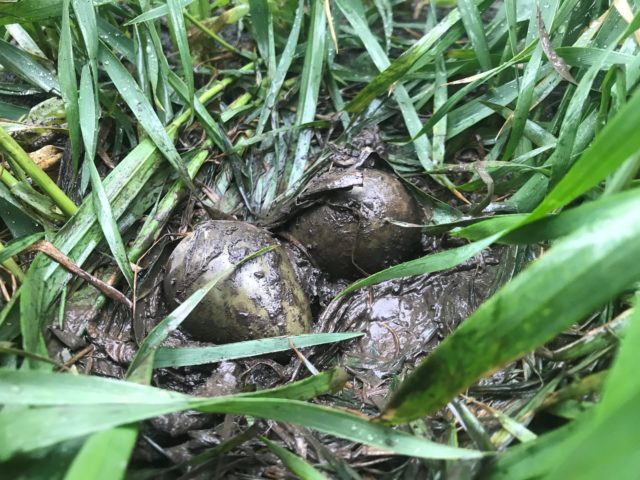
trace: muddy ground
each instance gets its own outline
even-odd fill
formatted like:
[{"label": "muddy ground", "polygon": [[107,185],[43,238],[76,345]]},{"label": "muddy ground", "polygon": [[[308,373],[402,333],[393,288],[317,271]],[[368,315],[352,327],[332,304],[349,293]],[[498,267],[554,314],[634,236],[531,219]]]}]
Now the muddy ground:
[{"label": "muddy ground", "polygon": [[[392,389],[427,353],[431,351],[505,281],[516,273],[522,254],[512,247],[495,248],[450,271],[385,282],[359,290],[338,301],[331,301],[351,281],[330,276],[316,266],[305,250],[285,240],[286,235],[278,237],[285,248],[309,299],[313,316],[312,332],[363,332],[362,338],[342,344],[304,349],[303,354],[319,371],[334,365],[342,365],[351,376],[347,387],[337,395],[322,397],[319,402],[376,415],[384,405]],[[194,470],[191,466],[199,461],[199,453],[246,431],[248,436],[267,432],[300,455],[314,462],[326,461],[365,476],[402,469],[427,468],[420,462],[387,457],[371,449],[295,427],[260,421],[250,427],[242,417],[206,415],[193,412],[185,412],[157,418],[145,423],[132,465],[151,469],[175,467],[163,474],[167,478],[179,477],[189,471],[187,478],[211,478],[211,474],[227,478],[280,478],[287,475],[275,457],[256,440],[204,463]],[[75,364],[78,369],[91,374],[121,378],[139,343],[154,325],[170,311],[163,290],[167,259],[183,235],[176,231],[157,244],[147,257],[149,267],[139,279],[135,317],[129,310],[118,305],[111,305],[96,316],[94,305],[95,293],[92,288],[80,289],[67,303],[63,331],[52,329],[50,347],[62,360],[84,353]],[[154,385],[195,395],[214,396],[274,387],[309,375],[302,361],[292,352],[211,365],[157,370],[154,376]],[[450,412],[431,418],[429,426],[434,437],[444,439],[450,426]],[[198,342],[182,331],[176,331],[166,342],[165,346],[203,346],[209,343]],[[449,248],[447,240],[424,237],[422,244],[431,251]],[[506,371],[494,378],[496,385],[511,382],[521,373],[511,375]]]}]

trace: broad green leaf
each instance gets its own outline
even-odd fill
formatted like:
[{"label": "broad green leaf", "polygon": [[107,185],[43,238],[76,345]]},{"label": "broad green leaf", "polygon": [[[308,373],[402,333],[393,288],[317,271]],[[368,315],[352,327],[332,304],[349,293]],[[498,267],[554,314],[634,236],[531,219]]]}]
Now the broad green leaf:
[{"label": "broad green leaf", "polygon": [[65,474],[64,480],[83,480],[87,479],[98,480],[116,480],[124,477],[131,451],[137,437],[138,432],[137,425],[131,426],[122,426],[93,435],[87,440]]},{"label": "broad green leaf", "polygon": [[[636,308],[632,315],[629,327],[610,372],[606,378],[601,400],[581,423],[579,429],[559,447],[553,460],[548,478],[556,480],[572,476],[583,479],[600,479],[614,472],[617,479],[634,479],[640,469],[640,453],[637,448],[638,433],[637,428],[640,417],[638,406],[640,399],[640,380],[636,373],[639,358],[640,338],[640,309]],[[636,306],[640,297],[636,296]]]},{"label": "broad green leaf", "polygon": [[431,354],[404,382],[392,398],[382,416],[388,422],[401,423],[430,413],[445,405],[450,399],[484,374],[521,356],[552,338],[573,323],[578,321],[640,278],[640,263],[637,267],[628,260],[640,255],[640,246],[633,240],[640,232],[640,193],[635,193],[633,204],[626,203],[615,211],[609,210],[603,215],[594,215],[591,221],[559,241],[539,259],[502,288],[487,301]]}]

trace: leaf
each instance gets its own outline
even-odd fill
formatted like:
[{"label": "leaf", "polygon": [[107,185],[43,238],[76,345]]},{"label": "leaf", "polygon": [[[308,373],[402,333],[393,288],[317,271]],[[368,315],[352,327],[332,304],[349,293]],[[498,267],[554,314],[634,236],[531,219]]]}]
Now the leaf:
[{"label": "leaf", "polygon": [[269,37],[273,35],[271,23],[271,15],[268,4],[266,0],[249,0],[250,13],[251,17],[251,24],[255,33],[255,38],[260,54],[267,65],[271,62],[276,61],[270,57]]},{"label": "leaf", "polygon": [[22,50],[34,56],[40,57],[46,60],[46,56],[28,32],[20,24],[10,24],[5,26],[7,31]]},{"label": "leaf", "polygon": [[26,237],[16,239],[4,246],[0,246],[0,263],[3,263],[7,260],[23,251],[38,241],[44,238],[44,233],[40,232],[33,234]]},{"label": "leaf", "polygon": [[567,65],[561,57],[557,53],[552,45],[551,40],[543,22],[539,6],[537,6],[536,23],[540,40],[540,44],[543,50],[550,62],[553,68],[566,80],[572,83],[577,84],[576,80],[572,76]]},{"label": "leaf", "polygon": [[450,399],[484,374],[521,356],[552,338],[573,323],[578,321],[640,278],[640,265],[631,265],[627,259],[640,255],[640,245],[633,240],[640,232],[640,192],[635,192],[633,209],[629,204],[601,215],[594,215],[591,221],[556,243],[553,247],[489,299],[450,336],[406,379],[390,401],[382,416],[385,421],[399,423],[426,415],[445,405]]},{"label": "leaf", "polygon": [[[77,207],[57,185],[31,158],[13,138],[8,134],[4,128],[0,127],[0,150],[5,152],[20,169],[32,179],[59,208],[65,216],[71,216],[77,211]],[[24,185],[28,188],[30,193],[38,194],[25,181]],[[11,186],[13,194],[20,184]]]},{"label": "leaf", "polygon": [[92,66],[92,73],[97,74],[96,68],[99,44],[97,23],[93,1],[91,0],[71,0],[76,17],[76,22],[82,34],[89,62]]},{"label": "leaf", "polygon": [[182,0],[168,0],[167,5],[169,9],[169,18],[172,29],[178,48],[183,70],[183,74],[186,80],[188,92],[189,103],[192,104],[194,97],[194,70],[188,43],[186,28],[182,11],[183,9]]},{"label": "leaf", "polygon": [[367,286],[398,278],[440,271],[454,267],[478,254],[498,239],[502,233],[500,233],[473,243],[430,255],[403,263],[386,269],[363,279],[355,282],[338,294],[336,298],[340,298],[345,296],[352,292]]},{"label": "leaf", "polygon": [[74,174],[77,174],[79,165],[81,144],[78,98],[78,89],[77,84],[69,15],[69,0],[64,0],[61,24],[61,28],[58,52],[58,72],[61,94],[64,101],[66,117],[69,131],[69,137],[71,144],[71,148]]},{"label": "leaf", "polygon": [[98,125],[98,112],[95,108],[98,102],[93,89],[94,82],[92,80],[89,68],[85,64],[81,76],[79,110],[81,125],[81,129],[85,145],[85,164],[89,171],[92,189],[93,207],[108,245],[115,259],[129,286],[133,288],[134,276],[117,223],[114,218],[110,203],[94,162],[94,157],[97,145]]},{"label": "leaf", "polygon": [[54,74],[37,62],[31,56],[20,49],[1,39],[0,40],[0,62],[4,67],[22,78],[26,81],[40,88],[46,92],[51,92],[57,94],[60,92],[60,86],[57,79]]},{"label": "leaf", "polygon": [[83,480],[87,479],[98,480],[111,480],[123,478],[126,470],[131,452],[131,448],[135,443],[138,432],[137,425],[132,426],[122,426],[93,435],[86,441],[80,451],[75,457],[64,478],[66,480]]},{"label": "leaf", "polygon": [[569,234],[585,225],[596,215],[612,215],[618,210],[627,206],[631,208],[635,203],[636,191],[631,190],[623,193],[601,198],[596,202],[588,202],[569,210],[564,211],[556,215],[550,215],[528,223],[523,221],[528,220],[527,215],[501,215],[465,227],[455,231],[452,235],[476,241],[508,230],[514,230],[499,238],[500,243],[521,245],[534,244],[560,238]]},{"label": "leaf", "polygon": [[[425,35],[396,59],[361,90],[354,99],[349,102],[346,107],[347,112],[358,113],[363,111],[373,99],[383,94],[397,81],[407,74],[414,64],[424,56],[438,41],[445,34],[460,21],[460,13],[458,9],[454,9],[447,16]],[[482,10],[492,2],[488,0],[482,0],[477,5],[479,10]]]},{"label": "leaf", "polygon": [[139,86],[120,62],[108,49],[103,47],[99,51],[99,60],[123,98],[148,135],[160,151],[176,170],[182,181],[191,189],[195,188],[189,176],[171,139]]},{"label": "leaf", "polygon": [[[151,21],[164,16],[169,13],[169,4],[162,4],[143,13],[139,15],[133,19],[129,21],[124,24],[126,26],[134,25],[140,23]],[[181,9],[193,3],[195,0],[183,0],[181,3]]]},{"label": "leaf", "polygon": [[[14,371],[0,370],[0,402],[9,405],[31,405],[36,408],[21,409],[18,416],[15,409],[0,411],[0,459],[6,459],[19,452],[27,452],[68,439],[172,412],[192,409],[212,413],[236,413],[298,424],[346,439],[379,447],[392,453],[429,458],[482,458],[481,452],[442,445],[371,422],[368,418],[339,410],[288,399],[288,397],[299,397],[301,387],[306,395],[317,395],[341,387],[345,380],[344,373],[330,371],[284,387],[249,394],[203,399],[127,382],[102,378],[30,371]],[[322,389],[314,388],[315,383],[322,385]]]},{"label": "leaf", "polygon": [[[314,121],[323,69],[325,52],[326,20],[323,5],[323,0],[311,0],[311,19],[308,31],[307,46],[300,84],[300,89],[295,126]],[[312,130],[304,130],[299,134],[294,157],[290,169],[287,190],[294,190],[303,175],[311,142]]]},{"label": "leaf", "polygon": [[291,452],[269,440],[269,439],[261,435],[259,438],[273,453],[277,455],[286,467],[293,473],[302,479],[309,480],[323,480],[327,478],[317,469],[303,459]]},{"label": "leaf", "polygon": [[[431,146],[410,96],[402,84],[398,84],[394,86],[393,94],[401,111],[409,134],[412,138],[417,155],[423,168],[428,170],[434,167],[431,157]],[[364,8],[359,0],[339,0],[335,2],[355,30],[377,68],[382,70],[388,67],[390,63],[384,51],[370,30],[364,16]]]},{"label": "leaf", "polygon": [[304,14],[304,0],[298,0],[298,5],[293,23],[284,49],[274,75],[269,84],[256,129],[256,136],[261,135],[263,131],[269,116],[272,112],[277,100],[279,94],[294,57],[296,47],[297,47]]},{"label": "leaf", "polygon": [[548,212],[566,205],[595,186],[630,157],[640,151],[640,139],[635,135],[636,127],[640,122],[640,91],[636,91],[632,97],[624,106],[608,123],[592,144],[536,209],[532,215],[534,219]]},{"label": "leaf", "polygon": [[360,337],[362,333],[320,333],[318,334],[310,334],[288,337],[280,337],[260,339],[217,346],[203,347],[160,348],[156,355],[154,368],[160,368],[199,365],[255,356],[290,350],[292,343],[297,349],[348,340]]},{"label": "leaf", "polygon": [[461,18],[477,57],[479,64],[483,70],[491,70],[491,60],[489,48],[479,11],[474,0],[458,0],[458,8]]}]

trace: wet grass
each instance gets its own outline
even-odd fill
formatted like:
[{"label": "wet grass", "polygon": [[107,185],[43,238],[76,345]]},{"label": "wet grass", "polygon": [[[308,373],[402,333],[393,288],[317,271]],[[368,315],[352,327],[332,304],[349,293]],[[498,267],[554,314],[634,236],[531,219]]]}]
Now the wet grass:
[{"label": "wet grass", "polygon": [[[167,467],[170,475],[187,474],[252,440],[302,478],[356,478],[366,452],[344,460],[321,444],[307,457],[259,429],[259,418],[284,422],[370,446],[369,453],[402,456],[385,474],[452,478],[462,470],[479,478],[635,478],[640,468],[637,452],[640,385],[635,369],[640,359],[640,317],[634,308],[640,276],[640,196],[636,189],[640,155],[640,54],[640,3],[636,1],[472,1],[417,3],[381,0],[291,1],[151,1],[26,0],[0,3],[0,151],[0,265],[0,458],[10,475],[53,478],[120,478],[137,473],[126,466],[138,439],[140,422],[158,415],[187,410],[245,416],[247,427],[194,459]],[[416,184],[433,213],[424,231],[466,242],[361,279],[342,292],[341,296],[386,280],[454,268],[496,243],[521,252],[529,246],[543,247],[544,253],[511,278],[417,367],[403,376],[375,419],[312,399],[342,389],[350,377],[339,367],[269,390],[205,399],[151,387],[154,367],[201,364],[288,349],[283,339],[200,349],[168,349],[159,347],[215,282],[197,292],[144,337],[124,380],[115,381],[80,374],[73,362],[46,361],[45,331],[62,320],[69,297],[82,288],[68,264],[91,272],[101,282],[135,300],[138,276],[151,266],[141,260],[161,240],[189,197],[211,214],[259,220],[289,206],[309,179],[332,162],[335,150],[347,151],[355,137],[375,125],[388,149],[383,161],[399,175]],[[510,399],[500,407],[477,381],[506,366],[528,381],[499,384],[492,393]],[[56,167],[45,172],[33,152],[46,145],[56,145],[63,154]],[[299,347],[346,340],[351,335],[322,334],[293,340]],[[115,301],[95,288],[88,297],[95,316]],[[445,435],[435,433],[425,420],[437,414],[449,423]],[[536,428],[544,416],[558,420],[550,427]],[[47,241],[49,256],[36,248]]]}]

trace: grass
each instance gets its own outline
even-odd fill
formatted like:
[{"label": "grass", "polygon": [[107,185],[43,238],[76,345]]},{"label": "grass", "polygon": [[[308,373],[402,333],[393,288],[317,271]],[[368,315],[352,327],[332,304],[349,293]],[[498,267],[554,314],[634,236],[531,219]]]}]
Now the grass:
[{"label": "grass", "polygon": [[[411,5],[396,0],[202,1],[22,0],[0,3],[0,153],[0,405],[0,459],[11,476],[62,478],[119,478],[143,474],[130,459],[144,419],[189,410],[238,416],[241,430],[188,463],[156,467],[186,474],[249,444],[302,478],[354,478],[372,471],[322,444],[333,437],[370,446],[368,452],[402,456],[383,465],[402,476],[418,470],[429,478],[451,478],[460,468],[479,478],[634,478],[640,470],[636,437],[640,388],[634,369],[640,360],[640,320],[636,306],[640,273],[638,170],[640,166],[640,35],[640,2],[567,0],[500,2],[463,0]],[[150,386],[156,367],[197,365],[287,350],[287,340],[276,339],[217,347],[168,349],[160,346],[213,284],[207,285],[139,339],[139,349],[122,381],[53,371],[60,361],[47,361],[45,333],[82,292],[93,316],[115,306],[101,291],[87,288],[51,257],[27,252],[45,238],[72,262],[133,298],[139,275],[155,266],[146,253],[164,240],[190,197],[213,213],[241,215],[254,222],[290,204],[309,180],[331,162],[331,146],[348,147],[355,136],[374,125],[388,147],[387,166],[414,185],[415,194],[434,211],[425,233],[457,239],[458,245],[373,274],[348,286],[339,298],[382,281],[455,268],[496,243],[519,253],[526,247],[544,247],[544,254],[532,262],[520,262],[515,274],[414,369],[394,379],[393,393],[373,416],[342,409],[336,392],[355,379],[338,367],[268,390],[205,399]],[[61,145],[65,152],[57,179],[32,160],[33,136],[14,134],[16,127],[32,127],[28,112],[34,112],[38,140]],[[525,396],[517,382],[500,386],[508,400],[500,408],[475,391],[478,381],[507,366],[529,378]],[[313,430],[303,435],[316,449],[307,455],[260,418]],[[346,340],[358,334],[318,334],[292,339],[299,348]],[[66,119],[57,121],[33,108],[52,98],[63,102]],[[475,150],[473,162],[459,161],[463,151]],[[56,140],[47,140],[46,132],[63,130]],[[542,430],[538,425],[549,417],[556,420]]]}]

